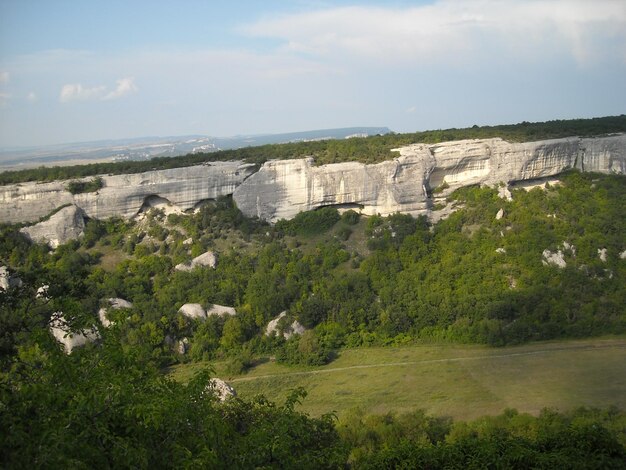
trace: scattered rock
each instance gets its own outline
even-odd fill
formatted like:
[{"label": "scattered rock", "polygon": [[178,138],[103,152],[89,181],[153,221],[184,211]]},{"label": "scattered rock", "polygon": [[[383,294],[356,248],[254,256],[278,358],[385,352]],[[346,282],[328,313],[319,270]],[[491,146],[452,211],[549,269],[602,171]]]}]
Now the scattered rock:
[{"label": "scattered rock", "polygon": [[191,238],[188,238],[181,243],[186,246],[188,245],[192,245],[193,243],[193,238],[189,237]]},{"label": "scattered rock", "polygon": [[22,286],[22,280],[15,276],[12,276],[6,266],[0,266],[0,291],[7,291],[11,288],[20,287]]},{"label": "scattered rock", "polygon": [[600,259],[602,262],[606,262],[607,260],[607,249],[605,248],[604,248],[596,250],[598,251],[598,255]]},{"label": "scattered rock", "polygon": [[510,191],[506,185],[505,186],[499,185],[498,188],[498,196],[502,199],[509,201],[512,201],[512,195]]},{"label": "scattered rock", "polygon": [[506,254],[506,249],[504,248],[498,248],[494,251],[496,251],[496,253],[501,254]]},{"label": "scattered rock", "polygon": [[566,268],[566,262],[564,258],[563,252],[559,249],[556,253],[550,252],[552,251],[545,249],[542,254],[543,259],[542,262],[545,265],[550,265],[555,266],[561,269]]},{"label": "scattered rock", "polygon": [[625,250],[619,254],[620,259],[626,259],[626,250]]},{"label": "scattered rock", "polygon": [[189,318],[196,319],[205,319],[207,316],[205,309],[200,304],[194,303],[185,303],[178,311],[178,312]]},{"label": "scattered rock", "polygon": [[237,314],[236,310],[232,307],[225,306],[213,304],[206,310],[206,317],[213,315],[222,316],[233,316]]},{"label": "scattered rock", "polygon": [[[295,319],[291,324],[286,327],[283,332],[283,338],[288,339],[295,334],[301,335],[307,329],[296,320]],[[280,320],[287,315],[287,311],[283,311],[275,318],[269,322],[266,328],[265,335],[268,336],[278,333],[278,327]]]},{"label": "scattered rock", "polygon": [[97,328],[94,326],[90,329],[81,330],[76,332],[72,332],[64,317],[62,312],[56,312],[52,315],[56,317],[50,322],[50,330],[55,339],[63,345],[66,354],[70,354],[75,348],[83,346],[88,343],[92,342],[99,338],[99,334]]},{"label": "scattered rock", "polygon": [[206,390],[211,392],[213,394],[222,402],[223,402],[232,397],[236,397],[237,394],[234,388],[221,379],[217,378],[211,378],[206,388]]},{"label": "scattered rock", "polygon": [[500,208],[496,215],[496,220],[499,220],[503,218],[504,216],[504,209]]},{"label": "scattered rock", "polygon": [[60,245],[72,240],[76,240],[84,234],[85,223],[83,210],[75,205],[71,205],[60,210],[51,216],[48,220],[20,229],[20,232],[24,233],[30,240],[40,243],[48,243],[50,247],[54,249]]},{"label": "scattered rock", "polygon": [[178,353],[182,355],[186,354],[189,348],[189,339],[185,337],[181,339],[178,343]]},{"label": "scattered rock", "polygon": [[193,270],[196,266],[207,266],[213,268],[215,268],[217,260],[215,254],[211,251],[207,251],[207,252],[195,258],[189,262],[183,263],[176,265],[174,269],[178,271],[189,271]]},{"label": "scattered rock", "polygon": [[[119,309],[129,309],[133,307],[132,303],[120,298],[109,298],[105,300],[109,305],[109,307],[116,310]],[[106,328],[110,327],[113,323],[107,317],[108,308],[102,307],[98,312],[98,316],[102,325]]]}]

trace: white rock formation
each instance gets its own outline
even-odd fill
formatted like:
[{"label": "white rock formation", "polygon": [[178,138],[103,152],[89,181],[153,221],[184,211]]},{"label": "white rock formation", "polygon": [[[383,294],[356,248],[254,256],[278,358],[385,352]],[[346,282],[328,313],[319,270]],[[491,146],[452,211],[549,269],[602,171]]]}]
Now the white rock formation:
[{"label": "white rock formation", "polygon": [[217,397],[219,401],[223,402],[230,398],[238,396],[235,389],[223,380],[218,378],[211,378],[206,388],[206,390],[213,394]]},{"label": "white rock formation", "polygon": [[[366,215],[400,212],[416,215],[430,214],[433,203],[431,192],[437,188],[437,198],[444,198],[459,187],[475,184],[492,186],[548,178],[572,168],[609,174],[626,174],[626,133],[611,136],[594,138],[570,138],[521,143],[510,143],[500,139],[464,140],[431,145],[415,144],[397,149],[400,155],[396,159],[373,165],[367,165],[354,162],[315,166],[310,158],[267,162],[255,173],[255,166],[238,162],[221,162],[178,169],[153,171],[130,175],[102,176],[104,187],[96,192],[73,195],[66,190],[67,182],[17,184],[0,187],[0,222],[32,222],[65,204],[74,204],[83,209],[87,216],[100,219],[116,216],[127,218],[134,217],[148,198],[157,197],[182,210],[191,209],[201,201],[231,194],[244,214],[271,221],[294,217],[297,213],[328,205],[349,206],[358,205]],[[508,199],[507,188],[498,189],[500,196]]]},{"label": "white rock formation", "polygon": [[[181,210],[191,209],[201,201],[231,194],[248,176],[254,172],[255,165],[235,161],[206,164],[167,170],[158,170],[126,175],[101,175],[104,187],[95,192],[72,195],[67,189],[68,181],[61,181],[49,183],[22,183],[0,187],[0,222],[12,223],[23,222],[33,222],[65,204],[74,204],[83,209],[90,218],[105,219],[112,216],[127,218],[135,216],[150,197],[156,196]],[[92,180],[93,176],[83,179]]]},{"label": "white rock formation", "polygon": [[555,266],[562,269],[566,267],[566,262],[564,258],[563,252],[559,249],[556,253],[550,252],[552,251],[545,249],[542,254],[542,263],[545,265],[550,265]]},{"label": "white rock formation", "polygon": [[177,311],[187,317],[193,319],[206,319],[207,315],[205,310],[201,304],[193,303],[186,303]]},{"label": "white rock formation", "polygon": [[432,202],[430,191],[435,189],[439,198],[444,197],[460,187],[475,184],[490,186],[551,177],[571,168],[606,173],[626,174],[626,133],[608,137],[585,139],[571,138],[522,143],[509,143],[500,139],[468,140],[450,142],[433,145],[417,144],[397,149],[401,156],[393,160],[374,165],[366,165],[354,162],[314,166],[311,159],[269,161],[235,190],[233,198],[244,214],[272,221],[292,218],[300,212],[330,205],[359,204],[366,215],[378,214],[388,215],[397,211],[414,215],[429,213]]},{"label": "white rock formation", "polygon": [[63,316],[62,312],[57,312],[53,315],[57,316],[50,322],[50,331],[56,340],[63,345],[66,354],[70,354],[75,348],[80,347],[99,338],[99,334],[96,327],[75,332],[72,332],[69,327],[66,320]]},{"label": "white rock formation", "polygon": [[606,248],[602,248],[597,250],[599,258],[602,262],[607,262],[607,250]]},{"label": "white rock formation", "polygon": [[118,298],[109,298],[105,300],[109,307],[103,307],[99,309],[98,314],[99,319],[102,325],[106,328],[110,327],[113,323],[108,319],[107,314],[109,309],[129,309],[133,307],[132,303],[124,299]]},{"label": "white rock formation", "polygon": [[49,244],[52,249],[71,240],[74,240],[83,235],[85,226],[84,217],[84,212],[78,207],[73,204],[60,210],[51,216],[48,220],[20,229],[27,237],[36,242]]},{"label": "white rock formation", "polygon": [[22,286],[22,280],[17,277],[10,274],[10,272],[6,266],[0,266],[0,292],[7,291],[11,288],[20,287]]},{"label": "white rock formation", "polygon": [[201,255],[200,255],[189,262],[177,264],[174,269],[178,271],[189,271],[193,270],[196,266],[207,266],[213,268],[215,268],[217,261],[216,255],[212,251],[208,251]]},{"label": "white rock formation", "polygon": [[417,215],[428,211],[428,201],[427,190],[423,183],[427,177],[432,165],[432,158],[427,151],[422,151],[418,157],[402,157],[374,165],[352,162],[315,166],[312,158],[293,160],[270,161],[265,163],[260,170],[249,178],[235,190],[233,197],[239,209],[248,216],[254,216],[274,222],[282,218],[289,219],[302,212],[330,205],[362,205],[362,213],[368,215],[382,214],[387,215],[398,211]]},{"label": "white rock formation", "polygon": [[[288,339],[295,334],[300,335],[307,329],[296,320],[294,320],[291,324],[287,326],[283,332],[283,338]],[[288,312],[283,311],[275,318],[269,322],[266,328],[265,335],[270,336],[273,334],[278,334],[278,327],[280,320],[286,316]]]},{"label": "white rock formation", "polygon": [[498,185],[498,196],[502,199],[509,201],[512,201],[512,195],[510,191],[507,186]]},{"label": "white rock formation", "polygon": [[497,221],[498,220],[502,219],[504,216],[504,209],[500,208],[495,217]]},{"label": "white rock formation", "polygon": [[625,250],[619,254],[620,259],[626,259],[626,250]]},{"label": "white rock formation", "polygon": [[506,254],[506,249],[501,247],[499,248],[495,249],[496,253],[501,254]]},{"label": "white rock formation", "polygon": [[206,313],[207,317],[209,316],[216,315],[221,317],[226,316],[233,316],[237,314],[236,310],[232,307],[224,306],[216,304],[212,304],[208,309],[207,307]]},{"label": "white rock formation", "polygon": [[0,290],[5,291],[9,290],[10,286],[10,275],[7,267],[5,266],[0,266]]},{"label": "white rock formation", "polygon": [[186,354],[189,348],[189,339],[185,337],[181,339],[178,343],[178,353],[182,355]]}]

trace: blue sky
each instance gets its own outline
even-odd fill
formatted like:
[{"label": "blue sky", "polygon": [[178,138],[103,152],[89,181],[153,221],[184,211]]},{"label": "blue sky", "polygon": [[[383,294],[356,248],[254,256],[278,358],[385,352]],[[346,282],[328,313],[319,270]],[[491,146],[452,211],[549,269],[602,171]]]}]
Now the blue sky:
[{"label": "blue sky", "polygon": [[626,112],[626,0],[506,0],[332,1],[70,1],[0,0],[0,147],[36,145],[90,140],[158,135],[207,134],[217,136],[282,132],[348,126],[387,126],[399,132],[438,128],[622,114]]}]

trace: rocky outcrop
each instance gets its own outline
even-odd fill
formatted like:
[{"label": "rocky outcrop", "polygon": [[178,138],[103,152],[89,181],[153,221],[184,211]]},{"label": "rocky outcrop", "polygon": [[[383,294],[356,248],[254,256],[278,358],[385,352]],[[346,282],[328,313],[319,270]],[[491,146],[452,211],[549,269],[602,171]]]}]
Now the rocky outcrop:
[{"label": "rocky outcrop", "polygon": [[[307,329],[296,320],[295,319],[292,323],[284,327],[282,335],[286,339],[288,339],[294,335],[301,335]],[[270,321],[266,327],[265,335],[270,336],[273,334],[278,334],[280,329],[279,325],[281,321],[287,315],[287,311],[282,311],[277,317]]]},{"label": "rocky outcrop", "polygon": [[109,320],[107,315],[109,310],[112,309],[116,310],[121,309],[129,309],[133,307],[132,303],[124,299],[118,298],[108,298],[105,302],[109,307],[103,307],[99,309],[98,314],[99,319],[102,325],[106,328],[110,327],[114,323]]},{"label": "rocky outcrop", "polygon": [[208,251],[188,262],[176,265],[174,269],[178,271],[190,271],[199,266],[207,266],[213,268],[215,268],[217,260],[215,253]]},{"label": "rocky outcrop", "polygon": [[[114,216],[130,218],[136,215],[148,199],[156,195],[161,203],[173,206],[180,210],[188,210],[203,200],[215,199],[220,196],[232,194],[235,188],[254,172],[256,166],[236,161],[214,163],[167,170],[158,170],[135,174],[121,175],[102,175],[103,187],[96,192],[72,195],[67,189],[68,181],[63,181],[48,183],[23,183],[0,187],[0,222],[11,223],[33,222],[47,215],[57,208],[67,204],[74,204],[82,209],[89,218],[105,219]],[[89,177],[85,181],[93,179]]]},{"label": "rocky outcrop", "polygon": [[147,203],[157,201],[173,211],[191,209],[203,200],[231,194],[243,214],[271,221],[291,218],[300,212],[331,205],[358,208],[365,214],[388,215],[397,211],[414,215],[430,214],[436,198],[443,198],[460,187],[475,184],[497,186],[500,196],[507,200],[512,196],[505,185],[518,182],[549,178],[572,168],[609,174],[626,174],[626,133],[612,136],[593,138],[570,138],[511,144],[501,139],[463,140],[430,145],[416,144],[396,149],[399,155],[393,160],[371,165],[353,162],[315,166],[311,158],[266,162],[257,173],[254,165],[237,162],[220,162],[184,168],[154,171],[129,175],[102,176],[104,186],[96,192],[73,195],[66,190],[67,182],[17,184],[0,188],[0,222],[32,222],[65,204],[73,204],[81,208],[88,217],[103,219],[111,216],[132,217]]},{"label": "rocky outcrop", "polygon": [[53,249],[71,240],[75,240],[83,235],[85,226],[84,213],[80,208],[74,205],[70,205],[61,209],[46,220],[31,226],[25,227],[20,230],[23,233],[30,239],[36,242],[48,243]]},{"label": "rocky outcrop", "polygon": [[218,378],[213,378],[209,380],[209,384],[207,385],[206,390],[214,395],[219,401],[223,402],[230,398],[238,396],[235,389],[223,380]]}]

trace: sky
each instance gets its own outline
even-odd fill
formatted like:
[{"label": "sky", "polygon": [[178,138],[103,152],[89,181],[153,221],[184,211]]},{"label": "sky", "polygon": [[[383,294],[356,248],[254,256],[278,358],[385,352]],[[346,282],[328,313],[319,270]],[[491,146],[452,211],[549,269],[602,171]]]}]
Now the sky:
[{"label": "sky", "polygon": [[276,133],[354,126],[387,126],[396,132],[626,114],[626,0],[564,0],[264,1],[124,0],[91,1],[0,0],[0,147],[31,146],[106,139],[199,134],[217,136]]}]

